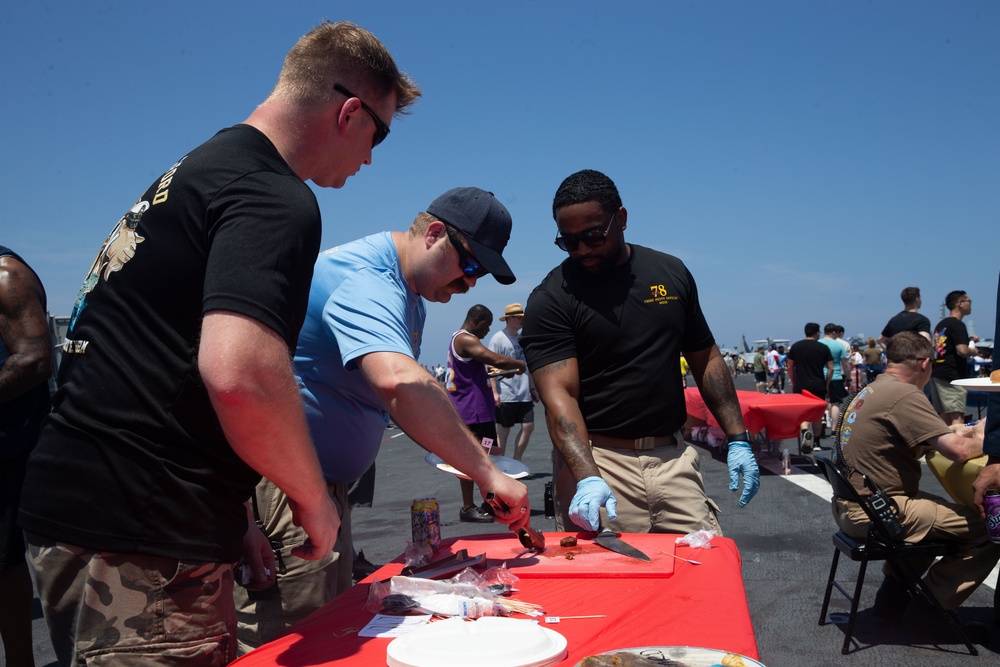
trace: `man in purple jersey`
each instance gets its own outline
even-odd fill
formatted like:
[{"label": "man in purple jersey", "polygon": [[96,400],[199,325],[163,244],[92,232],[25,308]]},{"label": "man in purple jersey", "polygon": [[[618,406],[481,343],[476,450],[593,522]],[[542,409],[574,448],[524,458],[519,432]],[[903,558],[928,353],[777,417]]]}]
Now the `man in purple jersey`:
[{"label": "man in purple jersey", "polygon": [[[487,365],[502,370],[513,370],[520,374],[525,372],[526,367],[524,362],[494,352],[483,345],[481,341],[489,331],[493,318],[492,312],[484,305],[478,304],[470,308],[461,329],[453,334],[449,345],[445,388],[459,415],[479,442],[493,454],[500,454],[500,449],[496,445],[495,405],[487,371]],[[472,480],[460,479],[463,503],[460,513],[460,520],[466,522],[492,522],[493,518],[486,506],[478,507],[474,501]]]}]

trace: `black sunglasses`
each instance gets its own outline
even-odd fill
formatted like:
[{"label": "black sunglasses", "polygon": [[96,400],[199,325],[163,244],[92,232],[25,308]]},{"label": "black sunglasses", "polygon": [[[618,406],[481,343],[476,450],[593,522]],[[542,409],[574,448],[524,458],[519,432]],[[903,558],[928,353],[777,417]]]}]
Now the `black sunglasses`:
[{"label": "black sunglasses", "polygon": [[333,86],[334,90],[350,98],[357,98],[363,108],[371,117],[376,127],[372,143],[372,149],[384,141],[390,132],[389,126],[376,114],[374,110],[370,107],[359,97],[338,83]]},{"label": "black sunglasses", "polygon": [[489,273],[464,247],[455,230],[449,225],[445,224],[446,234],[449,240],[456,250],[459,256],[459,265],[464,274],[467,276],[479,278]]},{"label": "black sunglasses", "polygon": [[606,242],[608,234],[618,212],[612,215],[606,228],[602,231],[598,229],[592,229],[580,234],[566,234],[560,235],[555,238],[554,242],[561,250],[569,252],[574,252],[578,249],[581,242],[592,248],[602,247]]}]

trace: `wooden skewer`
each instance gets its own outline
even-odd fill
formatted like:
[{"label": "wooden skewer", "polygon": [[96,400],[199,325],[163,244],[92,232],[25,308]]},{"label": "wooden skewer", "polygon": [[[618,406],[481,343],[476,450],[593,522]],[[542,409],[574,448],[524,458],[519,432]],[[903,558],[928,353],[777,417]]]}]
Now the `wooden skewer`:
[{"label": "wooden skewer", "polygon": [[515,605],[526,606],[534,608],[541,608],[541,605],[520,600],[516,599],[507,598],[503,598],[498,601],[502,604],[510,604]]},{"label": "wooden skewer", "polygon": [[503,599],[498,601],[498,604],[508,611],[526,613],[541,609],[541,606],[536,604],[517,600]]},{"label": "wooden skewer", "polygon": [[690,559],[684,558],[672,553],[668,555],[670,555],[677,559],[693,564],[697,565],[701,565],[702,563],[701,562]]}]

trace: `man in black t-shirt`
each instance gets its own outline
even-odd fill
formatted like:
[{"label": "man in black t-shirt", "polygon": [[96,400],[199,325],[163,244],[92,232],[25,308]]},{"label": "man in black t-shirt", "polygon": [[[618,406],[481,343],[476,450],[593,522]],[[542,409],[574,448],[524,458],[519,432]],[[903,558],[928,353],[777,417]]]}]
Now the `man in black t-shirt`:
[{"label": "man in black t-shirt", "polygon": [[[805,390],[825,400],[829,391],[829,384],[834,372],[834,363],[830,348],[819,342],[820,334],[819,323],[809,322],[804,327],[805,338],[792,345],[788,352],[786,362],[788,374],[792,382],[794,393],[801,393]],[[810,423],[803,422],[800,438],[802,453],[809,453],[822,434],[822,421]]]},{"label": "man in black t-shirt", "polygon": [[911,331],[917,333],[930,340],[930,322],[927,317],[917,312],[922,304],[919,288],[910,286],[903,289],[900,295],[904,305],[904,310],[891,318],[885,326],[878,340],[879,345],[884,349],[892,336],[903,331]]},{"label": "man in black t-shirt", "polygon": [[242,556],[253,572],[250,584],[265,588],[274,582],[274,555],[255,524],[248,528],[246,503],[262,473],[288,494],[297,521],[311,539],[293,554],[311,560],[331,552],[340,522],[313,449],[290,360],[305,313],[311,275],[321,236],[320,213],[307,179],[322,187],[340,187],[371,158],[373,148],[387,136],[392,115],[405,110],[420,93],[373,34],[351,24],[325,22],[308,33],[289,52],[273,92],[243,123],[224,130],[185,155],[147,189],[119,220],[87,273],[72,313],[53,409],[28,464],[20,517],[52,641],[61,664],[132,659],[152,663],[226,664],[237,656],[232,564]]},{"label": "man in black t-shirt", "polygon": [[974,341],[978,341],[978,336],[970,336],[967,328],[962,319],[972,313],[971,300],[963,290],[951,291],[945,298],[945,305],[950,311],[949,316],[943,319],[935,326],[932,338],[936,353],[933,369],[932,386],[932,398],[936,409],[947,424],[963,425],[966,407],[967,391],[964,387],[952,385],[951,381],[964,379],[969,376],[968,360],[975,355]]},{"label": "man in black t-shirt", "polygon": [[678,360],[683,352],[706,403],[729,437],[730,488],[736,490],[741,472],[746,486],[739,502],[744,506],[755,494],[760,480],[729,371],[702,313],[694,280],[680,259],[624,241],[627,214],[614,183],[601,172],[585,170],[565,178],[554,197],[553,214],[559,231],[556,242],[570,257],[548,274],[528,299],[520,342],[546,412],[547,427],[554,445],[555,498],[558,530],[573,530],[573,525],[597,531],[603,508],[614,531],[688,533],[701,528],[718,528],[715,503],[706,496],[695,449],[683,441],[680,430],[687,416]]}]

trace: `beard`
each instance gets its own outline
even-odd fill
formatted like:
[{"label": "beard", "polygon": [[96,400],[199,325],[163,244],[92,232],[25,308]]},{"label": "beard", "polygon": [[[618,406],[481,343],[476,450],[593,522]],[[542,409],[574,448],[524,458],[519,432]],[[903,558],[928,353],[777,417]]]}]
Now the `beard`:
[{"label": "beard", "polygon": [[604,272],[611,268],[615,265],[614,259],[610,256],[600,256],[596,257],[592,255],[585,257],[572,258],[574,265],[581,271],[592,274],[599,274]]},{"label": "beard", "polygon": [[459,278],[449,283],[448,287],[454,290],[455,293],[460,294],[466,294],[469,290],[469,286],[464,278]]}]

